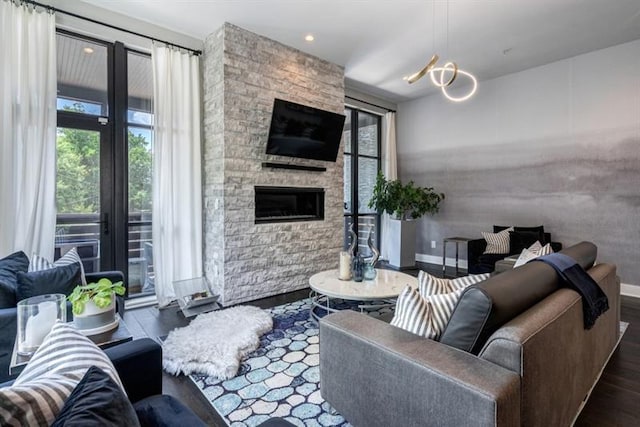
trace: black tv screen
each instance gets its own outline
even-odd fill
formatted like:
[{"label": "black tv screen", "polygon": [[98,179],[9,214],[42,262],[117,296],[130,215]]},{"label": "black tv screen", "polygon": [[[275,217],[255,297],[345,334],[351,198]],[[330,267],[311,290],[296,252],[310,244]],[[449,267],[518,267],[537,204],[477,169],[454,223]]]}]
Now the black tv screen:
[{"label": "black tv screen", "polygon": [[335,162],[337,157],[345,119],[344,115],[326,111],[311,107],[279,99],[275,99],[266,152],[269,154],[292,157],[330,161]]}]

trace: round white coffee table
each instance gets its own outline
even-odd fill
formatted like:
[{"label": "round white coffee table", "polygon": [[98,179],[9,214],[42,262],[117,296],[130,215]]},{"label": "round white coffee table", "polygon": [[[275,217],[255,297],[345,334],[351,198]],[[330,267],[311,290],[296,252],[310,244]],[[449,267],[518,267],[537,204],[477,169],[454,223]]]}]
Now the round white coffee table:
[{"label": "round white coffee table", "polygon": [[418,285],[417,278],[398,271],[382,269],[376,269],[376,279],[357,282],[352,280],[346,281],[338,279],[338,270],[328,270],[313,275],[309,280],[311,289],[310,296],[312,303],[310,317],[317,322],[320,318],[314,313],[314,308],[317,307],[328,312],[335,312],[340,310],[330,307],[330,298],[364,302],[357,307],[362,311],[376,309],[395,304],[394,300],[408,284],[416,289]]}]

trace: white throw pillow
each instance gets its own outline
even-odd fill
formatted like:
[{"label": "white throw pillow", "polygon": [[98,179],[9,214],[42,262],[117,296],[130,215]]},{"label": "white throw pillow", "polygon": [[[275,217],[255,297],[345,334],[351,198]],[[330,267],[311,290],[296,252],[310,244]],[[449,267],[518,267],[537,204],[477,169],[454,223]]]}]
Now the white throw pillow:
[{"label": "white throw pillow", "polygon": [[394,317],[390,324],[420,336],[426,336],[429,325],[430,318],[429,307],[426,300],[421,297],[417,290],[410,286],[406,286],[397,299]]},{"label": "white throw pillow", "polygon": [[424,271],[420,271],[418,275],[419,289],[420,294],[423,298],[431,295],[449,293],[461,289],[463,289],[473,284],[478,283],[487,279],[490,277],[490,273],[470,275],[453,279],[442,278],[436,277]]},{"label": "white throw pillow", "polygon": [[513,227],[508,228],[497,233],[481,232],[483,237],[487,243],[486,248],[483,254],[508,254],[510,251],[510,237],[509,232],[514,231]]},{"label": "white throw pillow", "polygon": [[[532,260],[541,256],[546,255],[553,253],[553,249],[549,243],[541,247],[539,242],[535,242],[531,247],[524,249],[520,255],[515,263],[513,268],[521,266]],[[538,244],[536,248],[536,243]]]},{"label": "white throw pillow", "polygon": [[87,284],[84,270],[82,262],[75,247],[65,253],[62,257],[55,261],[51,262],[42,256],[35,254],[31,258],[28,270],[29,272],[47,270],[61,266],[65,266],[75,263],[80,263],[81,281],[83,285]]},{"label": "white throw pillow", "polygon": [[61,410],[67,398],[91,366],[96,366],[104,371],[122,388],[122,385],[115,368],[105,353],[69,323],[57,323],[11,387],[0,388],[0,425],[50,425]]},{"label": "white throw pillow", "polygon": [[463,292],[464,288],[449,293],[432,295],[424,298],[416,290],[408,285],[399,296],[397,300],[395,314],[390,324],[420,336],[431,339],[439,339],[451,316],[454,308]]}]

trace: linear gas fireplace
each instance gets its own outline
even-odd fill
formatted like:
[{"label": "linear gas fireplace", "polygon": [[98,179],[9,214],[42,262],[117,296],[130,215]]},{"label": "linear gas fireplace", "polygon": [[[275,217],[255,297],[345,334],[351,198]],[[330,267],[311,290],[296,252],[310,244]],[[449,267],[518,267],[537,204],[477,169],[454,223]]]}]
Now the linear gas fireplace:
[{"label": "linear gas fireplace", "polygon": [[277,187],[255,186],[255,223],[266,223],[300,221],[312,221],[324,219],[324,189],[320,188]]}]

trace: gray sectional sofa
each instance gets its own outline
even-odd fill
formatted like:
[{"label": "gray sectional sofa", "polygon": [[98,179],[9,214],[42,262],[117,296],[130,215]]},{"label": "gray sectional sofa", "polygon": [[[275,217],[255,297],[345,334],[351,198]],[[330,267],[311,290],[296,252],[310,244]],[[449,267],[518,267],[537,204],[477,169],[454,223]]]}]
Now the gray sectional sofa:
[{"label": "gray sectional sofa", "polygon": [[584,329],[582,302],[578,293],[562,286],[552,266],[539,262],[534,262],[493,277],[466,290],[458,304],[439,342],[422,338],[361,313],[345,311],[326,316],[320,323],[320,381],[322,397],[355,426],[535,426],[570,426],[618,342],[620,313],[619,282],[614,264],[595,264],[597,249],[592,243],[584,242],[561,251],[579,261],[608,296],[609,310],[599,317],[593,328]]}]

